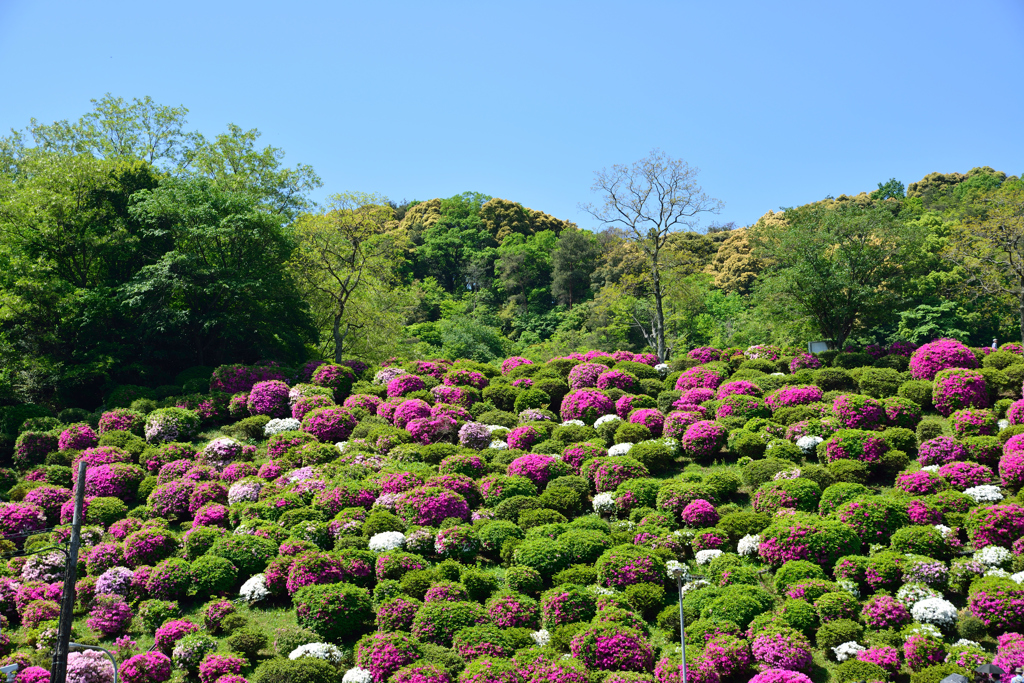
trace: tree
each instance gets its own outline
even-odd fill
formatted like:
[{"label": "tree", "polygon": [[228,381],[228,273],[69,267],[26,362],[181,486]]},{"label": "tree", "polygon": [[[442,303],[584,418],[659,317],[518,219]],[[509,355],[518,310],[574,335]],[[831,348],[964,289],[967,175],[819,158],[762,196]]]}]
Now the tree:
[{"label": "tree", "polygon": [[744,295],[749,293],[761,269],[761,265],[753,254],[747,235],[747,229],[733,230],[720,245],[711,263],[705,268],[705,272],[714,277],[714,286],[726,292],[736,292]]},{"label": "tree", "polygon": [[394,220],[394,211],[383,196],[361,193],[344,193],[331,196],[330,207],[326,212],[301,215],[293,227],[297,246],[289,265],[320,327],[329,327],[331,352],[336,361],[341,360],[357,335],[366,336],[398,306],[408,304],[404,298],[392,296],[400,283],[397,274],[403,246],[402,234]]},{"label": "tree", "polygon": [[552,256],[552,293],[558,302],[571,309],[573,305],[587,298],[590,291],[590,279],[597,266],[597,260],[600,254],[600,248],[596,237],[590,232],[578,229],[567,229],[559,236],[557,244]]},{"label": "tree", "polygon": [[922,243],[923,231],[897,218],[898,205],[866,208],[848,203],[843,205],[814,205],[786,211],[782,221],[760,221],[748,231],[757,257],[766,261],[767,269],[760,279],[761,295],[779,299],[810,319],[833,348],[840,348],[857,329],[869,329],[877,318],[887,316],[903,303],[903,287],[913,274]]},{"label": "tree", "polygon": [[311,206],[306,193],[321,186],[321,180],[310,165],[298,164],[293,168],[284,167],[282,161],[285,155],[282,149],[270,145],[259,150],[255,143],[262,134],[256,129],[245,130],[234,124],[228,124],[228,132],[217,135],[211,142],[197,134],[194,146],[187,151],[179,172],[184,175],[197,175],[209,178],[229,191],[246,191],[257,197],[265,210],[285,215],[291,221],[299,211]]},{"label": "tree", "polygon": [[875,200],[894,199],[903,199],[906,195],[905,188],[903,183],[895,178],[890,178],[886,183],[878,182],[878,189],[870,194],[870,198]]},{"label": "tree", "polygon": [[649,327],[642,329],[645,339],[662,361],[667,360],[672,350],[666,346],[662,254],[672,233],[681,230],[696,230],[702,213],[719,213],[723,203],[707,196],[695,181],[700,169],[689,166],[685,161],[669,157],[659,150],[654,150],[646,157],[629,166],[617,165],[596,173],[592,190],[603,193],[603,204],[599,207],[592,204],[581,205],[582,209],[605,225],[619,226],[639,246],[646,258],[651,280],[651,292],[654,303]]},{"label": "tree", "polygon": [[89,154],[98,158],[113,159],[138,159],[157,166],[174,167],[182,162],[184,155],[202,139],[196,133],[186,131],[188,109],[183,106],[174,107],[156,104],[149,96],[129,102],[108,93],[99,99],[92,99],[93,111],[83,116],[76,122],[60,121],[49,124],[42,124],[33,118],[28,129],[40,150],[66,155]]},{"label": "tree", "polygon": [[156,190],[136,192],[131,213],[152,232],[173,239],[173,247],[152,264],[144,267],[118,292],[122,304],[136,316],[141,326],[138,341],[173,355],[183,348],[189,350],[196,365],[218,364],[237,357],[252,363],[261,358],[299,358],[316,336],[307,309],[284,267],[295,246],[284,230],[285,216],[264,211],[259,197],[245,191],[230,191],[205,178],[165,179]]},{"label": "tree", "polygon": [[1000,188],[981,195],[971,213],[951,230],[944,256],[967,271],[966,287],[976,295],[983,294],[1008,299],[1016,306],[1021,337],[1024,341],[1024,181],[1005,182]]}]

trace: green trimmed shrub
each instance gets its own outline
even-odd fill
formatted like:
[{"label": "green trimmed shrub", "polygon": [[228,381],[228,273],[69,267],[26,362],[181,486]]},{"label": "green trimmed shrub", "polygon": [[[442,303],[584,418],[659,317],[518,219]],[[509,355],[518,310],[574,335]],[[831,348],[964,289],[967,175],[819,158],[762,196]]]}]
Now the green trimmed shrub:
[{"label": "green trimmed shrub", "polygon": [[347,583],[336,583],[332,584],[305,586],[295,593],[293,597],[298,625],[308,628],[328,640],[341,640],[355,638],[371,630],[375,616],[370,597],[366,590],[355,585]]},{"label": "green trimmed shrub", "polygon": [[303,657],[292,660],[285,656],[266,660],[259,665],[250,677],[251,683],[335,683],[338,679],[338,669],[326,661],[312,657]]}]

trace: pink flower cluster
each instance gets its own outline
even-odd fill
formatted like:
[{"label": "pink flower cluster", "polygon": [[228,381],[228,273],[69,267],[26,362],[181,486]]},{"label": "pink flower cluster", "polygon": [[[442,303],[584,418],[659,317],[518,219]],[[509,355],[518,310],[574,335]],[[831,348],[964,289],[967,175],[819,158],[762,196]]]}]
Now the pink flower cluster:
[{"label": "pink flower cluster", "polygon": [[933,380],[938,372],[952,368],[963,368],[968,369],[977,368],[979,364],[972,350],[960,342],[952,339],[941,339],[921,346],[911,356],[909,369],[914,379]]}]

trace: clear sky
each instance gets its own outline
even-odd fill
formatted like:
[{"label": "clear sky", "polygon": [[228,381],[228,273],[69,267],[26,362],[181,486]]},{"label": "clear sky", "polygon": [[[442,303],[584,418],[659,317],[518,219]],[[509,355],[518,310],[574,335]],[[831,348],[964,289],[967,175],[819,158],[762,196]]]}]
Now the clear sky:
[{"label": "clear sky", "polygon": [[44,121],[76,119],[90,109],[89,100],[109,92],[127,99],[149,95],[158,103],[188,106],[191,126],[210,136],[230,122],[263,131],[262,142],[284,148],[287,162],[311,163],[325,182],[315,199],[346,190],[378,192],[395,199],[425,199],[473,190],[516,201],[592,229],[594,225],[577,204],[598,199],[590,191],[595,169],[639,159],[656,147],[699,168],[704,191],[726,203],[718,221],[748,225],[767,210],[873,188],[892,176],[908,184],[933,171],[952,172],[984,164],[1017,176],[1024,171],[1024,0],[920,0],[599,2],[355,2],[195,0],[0,0],[0,130],[26,125],[31,116]]}]

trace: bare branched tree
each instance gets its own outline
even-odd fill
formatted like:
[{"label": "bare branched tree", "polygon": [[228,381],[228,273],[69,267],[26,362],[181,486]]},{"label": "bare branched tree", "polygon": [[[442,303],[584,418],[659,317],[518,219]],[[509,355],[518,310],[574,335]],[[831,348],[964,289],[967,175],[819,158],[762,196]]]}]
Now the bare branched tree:
[{"label": "bare branched tree", "polygon": [[665,341],[664,289],[662,281],[664,272],[663,253],[672,233],[680,231],[697,231],[702,213],[719,213],[724,203],[708,196],[695,181],[700,170],[679,159],[672,159],[656,148],[647,157],[629,165],[618,165],[596,172],[592,190],[603,194],[603,204],[584,204],[579,207],[606,226],[619,227],[640,247],[647,259],[652,282],[653,308],[649,323],[637,324],[648,343],[662,361],[667,360],[671,352]]}]

